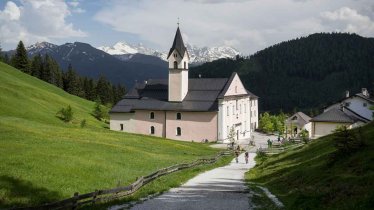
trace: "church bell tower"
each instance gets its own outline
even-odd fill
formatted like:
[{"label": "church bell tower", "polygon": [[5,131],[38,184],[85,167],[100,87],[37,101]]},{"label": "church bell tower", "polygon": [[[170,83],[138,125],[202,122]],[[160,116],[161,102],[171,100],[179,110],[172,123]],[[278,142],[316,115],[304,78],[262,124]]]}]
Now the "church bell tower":
[{"label": "church bell tower", "polygon": [[169,65],[168,84],[168,100],[172,102],[182,102],[186,95],[188,91],[188,69],[189,55],[183,41],[179,26],[178,26],[173,43],[172,47],[171,47],[167,57]]}]

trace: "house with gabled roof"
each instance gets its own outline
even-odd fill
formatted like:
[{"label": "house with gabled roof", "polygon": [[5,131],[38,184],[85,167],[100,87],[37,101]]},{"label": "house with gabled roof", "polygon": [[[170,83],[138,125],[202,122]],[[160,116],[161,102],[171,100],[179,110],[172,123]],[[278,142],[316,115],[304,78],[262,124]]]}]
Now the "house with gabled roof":
[{"label": "house with gabled roof", "polygon": [[168,79],[150,79],[141,83],[136,83],[132,89],[110,110],[110,130],[151,135],[177,140],[190,141],[213,141],[228,142],[228,135],[231,129],[235,129],[236,139],[244,139],[249,138],[251,134],[258,126],[258,97],[246,89],[240,79],[239,75],[235,72],[228,78],[188,78],[188,70],[189,55],[184,43],[178,26],[172,46],[168,54],[169,72]]},{"label": "house with gabled roof", "polygon": [[301,131],[306,130],[308,131],[309,138],[311,135],[311,122],[310,124],[311,117],[310,117],[302,112],[297,112],[285,120],[285,125],[287,133],[291,135],[292,136],[297,136]]},{"label": "house with gabled roof", "polygon": [[374,98],[372,98],[366,88],[362,88],[362,92],[350,96],[348,90],[346,93],[346,97],[341,100],[337,103],[326,107],[323,113],[311,119],[312,125],[312,137],[317,138],[331,133],[339,127],[344,126],[350,129],[356,127],[361,126],[373,120],[373,111],[369,108],[374,105]]}]

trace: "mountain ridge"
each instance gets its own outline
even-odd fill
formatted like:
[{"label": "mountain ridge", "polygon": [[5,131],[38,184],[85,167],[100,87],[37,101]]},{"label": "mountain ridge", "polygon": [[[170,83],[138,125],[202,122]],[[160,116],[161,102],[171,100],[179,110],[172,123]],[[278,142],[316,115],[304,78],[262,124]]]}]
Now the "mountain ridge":
[{"label": "mountain ridge", "polygon": [[[186,47],[190,55],[190,64],[200,64],[223,58],[232,58],[240,54],[237,50],[233,48],[228,46],[210,47],[199,47],[187,43]],[[110,47],[106,46],[97,47],[101,50],[109,54],[114,55],[122,60],[129,59],[130,55],[137,54],[142,54],[154,56],[158,57],[162,60],[167,61],[167,52],[164,52],[146,47],[142,43],[136,44],[131,44],[121,41]]]}]

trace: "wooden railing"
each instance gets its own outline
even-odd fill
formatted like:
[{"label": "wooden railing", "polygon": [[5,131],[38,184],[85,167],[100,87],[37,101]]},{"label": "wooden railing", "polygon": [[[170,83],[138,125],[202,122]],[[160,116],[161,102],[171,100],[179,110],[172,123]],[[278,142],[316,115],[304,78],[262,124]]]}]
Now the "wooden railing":
[{"label": "wooden railing", "polygon": [[195,161],[190,163],[186,163],[178,164],[165,168],[161,169],[146,176],[138,178],[135,182],[127,186],[123,186],[110,189],[98,190],[88,193],[84,194],[74,193],[73,197],[59,201],[42,205],[41,206],[29,207],[13,208],[14,210],[33,209],[71,209],[75,209],[82,205],[89,204],[93,205],[99,202],[105,202],[113,200],[122,197],[130,195],[134,193],[140,188],[150,182],[162,176],[184,169],[206,164],[211,164],[216,162],[221,156],[231,155],[230,151],[224,151],[211,158],[207,158],[199,159]]}]

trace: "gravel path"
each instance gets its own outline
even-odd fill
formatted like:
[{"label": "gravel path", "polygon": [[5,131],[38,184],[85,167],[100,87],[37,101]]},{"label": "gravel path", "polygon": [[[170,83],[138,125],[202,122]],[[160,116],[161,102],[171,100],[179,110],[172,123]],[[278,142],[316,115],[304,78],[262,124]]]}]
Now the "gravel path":
[{"label": "gravel path", "polygon": [[249,198],[246,186],[244,180],[244,173],[255,165],[254,156],[255,158],[255,153],[249,153],[249,163],[245,165],[244,153],[239,156],[239,163],[235,163],[235,158],[229,165],[211,170],[203,173],[191,179],[186,183],[180,187],[171,189],[171,190],[159,196],[136,205],[132,209],[136,210],[157,209],[167,210],[176,209],[180,210],[203,209],[231,209],[235,210],[250,209]]}]

